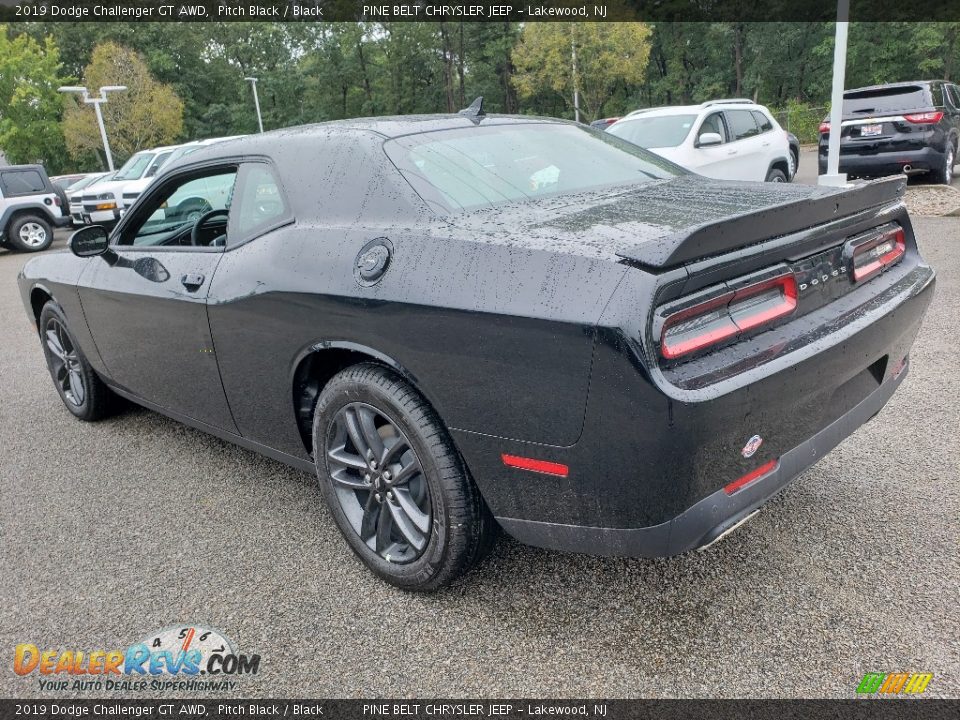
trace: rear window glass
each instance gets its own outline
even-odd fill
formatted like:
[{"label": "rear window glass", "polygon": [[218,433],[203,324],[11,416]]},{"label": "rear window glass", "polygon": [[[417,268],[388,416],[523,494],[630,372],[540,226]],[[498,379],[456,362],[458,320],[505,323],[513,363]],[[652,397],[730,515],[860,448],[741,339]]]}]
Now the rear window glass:
[{"label": "rear window glass", "polygon": [[643,183],[684,173],[678,166],[610,135],[571,125],[544,123],[499,125],[431,132],[395,138],[384,144],[385,151],[407,180],[426,202],[437,208],[452,211],[603,188],[609,186]]},{"label": "rear window glass", "polygon": [[612,134],[644,148],[658,148],[675,147],[681,144],[689,134],[697,116],[691,115],[645,116],[630,118],[613,126],[607,130]]},{"label": "rear window glass", "polygon": [[757,124],[759,125],[761,132],[767,132],[773,129],[772,123],[766,115],[760,111],[751,111]]},{"label": "rear window glass", "polygon": [[851,91],[844,94],[843,114],[873,114],[891,111],[898,111],[925,108],[931,105],[931,100],[927,89],[922,86],[901,86],[897,87]]},{"label": "rear window glass", "polygon": [[3,190],[5,194],[10,195],[18,194],[35,193],[44,191],[45,185],[40,173],[34,170],[23,170],[19,171],[8,171],[1,174]]}]

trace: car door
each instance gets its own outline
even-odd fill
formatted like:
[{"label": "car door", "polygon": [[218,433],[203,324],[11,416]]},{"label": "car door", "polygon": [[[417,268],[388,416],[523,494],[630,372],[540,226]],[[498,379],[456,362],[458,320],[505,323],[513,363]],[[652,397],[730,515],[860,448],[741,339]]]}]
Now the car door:
[{"label": "car door", "polygon": [[[729,145],[730,138],[722,112],[715,112],[705,117],[696,132],[693,139],[694,148],[691,155],[693,161],[688,168],[705,176],[717,179],[738,179],[733,176],[731,166],[736,150]],[[700,146],[700,137],[706,133],[718,133],[722,139],[722,143],[718,145]]]},{"label": "car door", "polygon": [[728,128],[732,137],[730,144],[730,163],[731,179],[758,181],[765,181],[768,168],[765,158],[760,131],[752,114],[749,110],[734,109],[724,111]]},{"label": "car door", "polygon": [[79,291],[86,319],[102,359],[113,382],[142,399],[165,410],[221,430],[237,432],[222,387],[210,332],[206,305],[210,284],[223,254],[232,189],[238,166],[221,164],[180,172],[150,189],[144,199],[115,230],[108,253],[92,259],[80,278]]}]

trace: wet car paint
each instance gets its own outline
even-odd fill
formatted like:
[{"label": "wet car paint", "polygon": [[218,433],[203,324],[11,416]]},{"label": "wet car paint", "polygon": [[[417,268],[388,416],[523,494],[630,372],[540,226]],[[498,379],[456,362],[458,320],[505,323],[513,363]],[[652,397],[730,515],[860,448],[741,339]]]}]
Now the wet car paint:
[{"label": "wet car paint", "polygon": [[[656,307],[671,298],[770,264],[801,258],[892,215],[909,225],[894,182],[856,192],[754,183],[718,183],[678,171],[678,178],[453,214],[431,213],[382,152],[385,136],[468,125],[468,118],[432,117],[344,122],[284,131],[218,144],[163,172],[165,176],[194,165],[267,160],[277,170],[293,220],[225,252],[172,252],[164,248],[115,248],[126,265],[62,254],[37,258],[25,267],[20,286],[31,314],[44,292],[62,304],[73,329],[96,317],[94,335],[78,330],[78,343],[99,373],[116,389],[152,408],[306,470],[312,466],[308,412],[319,388],[311,377],[364,357],[389,365],[421,391],[448,427],[495,516],[572,526],[639,528],[662,523],[751,468],[767,453],[789,450],[876,390],[877,367],[898,362],[908,351],[932,291],[932,273],[918,256],[911,234],[908,260],[863,290],[842,319],[833,310],[805,317],[678,368],[661,367],[649,328]],[[357,282],[357,256],[377,238],[387,238],[393,251],[382,279],[372,285]],[[569,464],[568,477],[547,477],[503,466],[503,452]],[[751,462],[739,455],[745,441],[757,432],[764,437],[763,451]],[[206,279],[200,292],[185,293],[180,277],[195,271]],[[840,226],[799,231],[806,210],[812,223],[835,218]],[[541,122],[529,119],[490,118],[492,122]]]}]

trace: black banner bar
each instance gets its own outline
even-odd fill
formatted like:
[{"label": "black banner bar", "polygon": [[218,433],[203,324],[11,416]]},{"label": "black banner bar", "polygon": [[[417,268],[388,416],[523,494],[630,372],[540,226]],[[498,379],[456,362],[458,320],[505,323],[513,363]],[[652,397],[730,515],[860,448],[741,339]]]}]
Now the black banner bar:
[{"label": "black banner bar", "polygon": [[357,720],[554,720],[558,718],[604,720],[811,720],[821,718],[849,718],[853,720],[891,720],[903,718],[923,720],[954,719],[960,714],[960,700],[883,699],[863,700],[481,700],[245,700],[200,698],[193,700],[44,699],[34,700],[0,700],[0,716],[6,719],[71,720],[75,718],[157,720],[223,720],[239,718],[279,718]]},{"label": "black banner bar", "polygon": [[[185,22],[267,21],[272,22],[416,22],[667,21],[710,21],[765,22],[776,21],[815,22],[836,20],[837,0],[598,0],[409,0],[405,2],[388,2],[345,0],[0,0],[0,22],[52,21],[57,22]],[[960,0],[850,0],[850,20],[857,22],[892,21],[960,21]]]}]

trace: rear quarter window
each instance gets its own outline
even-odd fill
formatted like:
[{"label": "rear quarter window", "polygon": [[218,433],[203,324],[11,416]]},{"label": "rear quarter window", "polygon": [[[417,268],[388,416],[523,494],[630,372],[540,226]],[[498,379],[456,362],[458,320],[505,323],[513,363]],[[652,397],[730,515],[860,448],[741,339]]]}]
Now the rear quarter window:
[{"label": "rear quarter window", "polygon": [[773,128],[772,124],[768,117],[761,111],[752,111],[755,120],[760,129],[760,132],[767,132],[772,130]]},{"label": "rear quarter window", "polygon": [[5,196],[32,194],[40,193],[45,191],[45,184],[40,173],[34,170],[19,170],[17,171],[10,171],[0,172],[0,182]]}]

